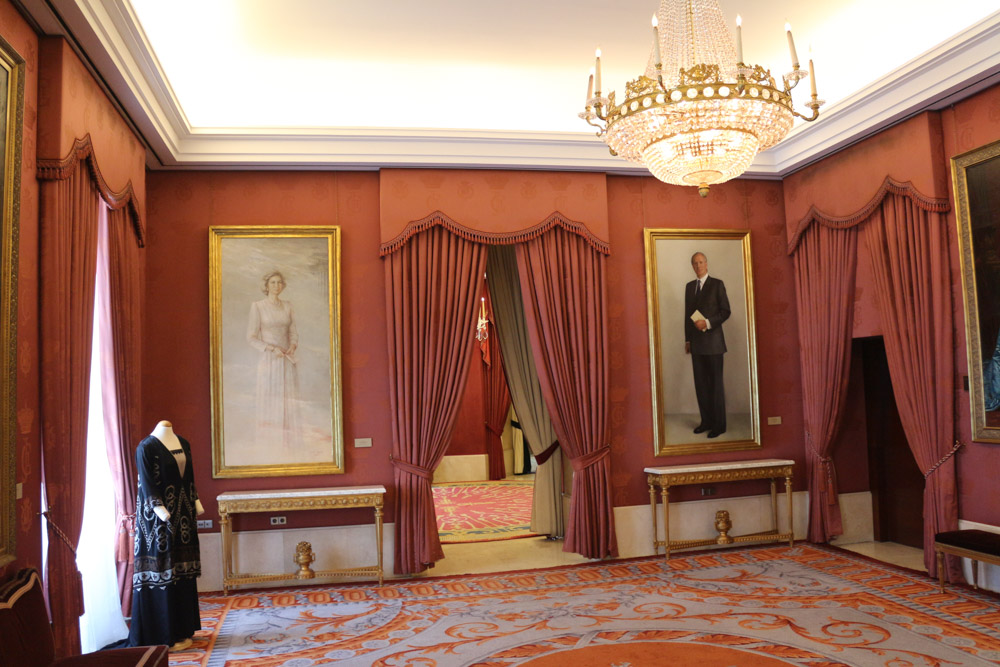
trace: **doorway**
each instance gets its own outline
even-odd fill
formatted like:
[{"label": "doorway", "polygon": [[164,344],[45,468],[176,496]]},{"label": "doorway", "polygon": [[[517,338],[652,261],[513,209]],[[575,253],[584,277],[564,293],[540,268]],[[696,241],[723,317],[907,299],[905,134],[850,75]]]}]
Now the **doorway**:
[{"label": "doorway", "polygon": [[880,542],[892,542],[923,549],[923,501],[924,479],[911,451],[901,423],[892,387],[883,337],[879,336],[854,340],[854,354],[860,355],[863,365],[870,487],[872,495],[874,539]]}]

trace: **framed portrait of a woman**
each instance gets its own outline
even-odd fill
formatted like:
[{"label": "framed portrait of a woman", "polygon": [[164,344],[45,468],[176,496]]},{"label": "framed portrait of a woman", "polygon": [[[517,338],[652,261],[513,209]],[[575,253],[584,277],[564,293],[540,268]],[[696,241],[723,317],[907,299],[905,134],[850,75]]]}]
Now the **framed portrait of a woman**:
[{"label": "framed portrait of a woman", "polygon": [[228,226],[210,228],[210,301],[213,440],[213,476],[220,478],[344,473],[340,376],[340,227],[284,226]]}]

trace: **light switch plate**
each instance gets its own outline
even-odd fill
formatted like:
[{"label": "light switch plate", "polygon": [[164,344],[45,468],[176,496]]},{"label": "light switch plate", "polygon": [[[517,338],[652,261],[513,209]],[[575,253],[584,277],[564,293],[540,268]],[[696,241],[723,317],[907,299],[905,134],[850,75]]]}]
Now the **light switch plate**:
[{"label": "light switch plate", "polygon": [[197,520],[197,529],[211,529],[213,522],[210,518],[207,520]]},{"label": "light switch plate", "polygon": [[782,419],[779,415],[774,417],[767,417],[767,425],[779,425],[782,423]]},{"label": "light switch plate", "polygon": [[23,495],[23,488],[22,483],[16,483],[15,487],[15,491],[16,499],[21,499]]},{"label": "light switch plate", "polygon": [[372,438],[356,438],[354,441],[355,448],[372,448]]}]

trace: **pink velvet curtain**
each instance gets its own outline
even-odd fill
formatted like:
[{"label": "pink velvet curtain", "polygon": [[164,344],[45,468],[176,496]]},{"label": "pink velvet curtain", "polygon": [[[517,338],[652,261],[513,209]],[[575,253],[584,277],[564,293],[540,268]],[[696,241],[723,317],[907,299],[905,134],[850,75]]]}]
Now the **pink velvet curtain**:
[{"label": "pink velvet curtain", "polygon": [[124,616],[131,615],[133,546],[136,491],[135,447],[141,437],[141,337],[134,335],[142,326],[142,298],[144,278],[139,237],[126,208],[111,210],[103,208],[105,219],[101,232],[97,278],[98,289],[107,296],[105,307],[97,316],[102,344],[101,357],[112,362],[102,366],[102,384],[107,456],[114,482],[117,534],[115,553],[119,590]]},{"label": "pink velvet curtain", "polygon": [[65,180],[41,182],[40,231],[41,388],[40,415],[44,482],[47,496],[48,564],[45,580],[49,598],[57,658],[80,653],[79,618],[83,611],[81,578],[74,557],[81,530],[84,499],[88,404],[99,208],[101,204],[100,195],[84,165],[80,161]]},{"label": "pink velvet curtain", "polygon": [[482,387],[483,401],[483,412],[486,434],[489,480],[505,479],[506,473],[501,437],[509,414],[511,399],[507,383],[501,350],[493,320],[493,311],[489,293],[484,284],[484,294],[488,324],[488,337],[486,341],[490,352],[483,357]]},{"label": "pink velvet curtain", "polygon": [[[952,304],[946,218],[943,214],[924,210],[909,197],[889,193],[864,227],[864,236],[871,258],[889,368],[898,410],[910,447],[925,478],[923,512],[925,564],[933,577],[936,573],[936,560],[933,547],[936,532],[957,530],[958,522],[954,454],[958,447],[954,441]],[[948,574],[952,580],[958,577],[957,564],[951,560]]]},{"label": "pink velvet curtain", "polygon": [[801,237],[793,262],[795,271],[805,426],[805,454],[809,487],[809,511],[808,540],[815,542],[825,542],[843,532],[832,453],[833,439],[841,422],[849,377],[857,254],[857,228],[835,229],[817,223],[808,228]]},{"label": "pink velvet curtain", "polygon": [[564,549],[592,558],[616,557],[617,549],[611,492],[607,410],[608,402],[608,377],[605,256],[591,248],[582,237],[555,227],[543,235],[517,245],[516,252],[527,326],[541,386],[560,445],[571,461],[574,471],[570,513]]},{"label": "pink velvet curtain", "polygon": [[463,392],[473,349],[468,340],[475,332],[481,286],[487,258],[487,247],[461,238],[438,226],[419,233],[385,258],[391,407],[393,432],[392,458],[395,486],[395,573],[405,574],[422,572],[443,556],[438,534],[431,488],[433,472],[445,454]]}]

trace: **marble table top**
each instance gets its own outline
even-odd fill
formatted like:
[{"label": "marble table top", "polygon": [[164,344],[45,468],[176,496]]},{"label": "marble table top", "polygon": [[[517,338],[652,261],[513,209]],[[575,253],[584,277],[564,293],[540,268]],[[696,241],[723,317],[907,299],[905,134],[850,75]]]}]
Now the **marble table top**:
[{"label": "marble table top", "polygon": [[217,501],[280,499],[307,497],[325,497],[348,496],[375,494],[385,494],[386,490],[383,485],[374,485],[370,486],[332,487],[273,490],[225,492],[217,496]]},{"label": "marble table top", "polygon": [[655,474],[674,474],[681,473],[714,472],[729,470],[749,469],[793,465],[794,460],[768,459],[732,461],[671,466],[649,467],[644,469],[644,473]]}]

